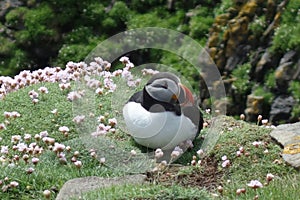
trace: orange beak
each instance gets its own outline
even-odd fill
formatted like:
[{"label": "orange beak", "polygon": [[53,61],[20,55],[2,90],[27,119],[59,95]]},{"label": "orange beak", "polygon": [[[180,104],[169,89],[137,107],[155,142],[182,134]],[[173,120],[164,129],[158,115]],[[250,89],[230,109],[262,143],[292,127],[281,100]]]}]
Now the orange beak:
[{"label": "orange beak", "polygon": [[180,94],[180,101],[181,99],[180,104],[181,106],[192,105],[194,104],[194,98],[192,92],[187,87],[180,83],[179,84],[180,88],[182,89],[181,92],[182,90],[184,94]]}]

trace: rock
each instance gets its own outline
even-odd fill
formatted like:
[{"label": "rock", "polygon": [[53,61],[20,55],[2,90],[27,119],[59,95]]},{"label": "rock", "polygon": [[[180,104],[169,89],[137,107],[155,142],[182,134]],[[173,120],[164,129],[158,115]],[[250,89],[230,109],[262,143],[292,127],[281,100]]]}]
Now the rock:
[{"label": "rock", "polygon": [[263,80],[265,73],[262,73],[265,71],[272,66],[270,66],[272,63],[272,57],[270,53],[268,52],[270,51],[265,51],[258,62],[257,62],[254,73],[255,76],[254,76],[256,80],[260,82],[261,81]]},{"label": "rock", "polygon": [[281,95],[277,97],[276,97],[273,102],[271,106],[270,117],[270,121],[271,123],[276,124],[280,122],[281,121],[288,121],[291,116],[292,109],[295,102],[294,98],[291,96],[285,95]]},{"label": "rock", "polygon": [[112,185],[133,184],[141,184],[145,182],[146,176],[141,174],[136,174],[138,175],[130,175],[122,177],[109,178],[105,178],[93,176],[80,178],[76,178],[68,181],[64,184],[55,200],[67,200],[71,198],[78,198],[84,193],[97,189],[105,187],[114,186]]},{"label": "rock", "polygon": [[256,121],[258,115],[263,113],[264,97],[260,96],[256,96],[252,94],[251,94],[247,96],[247,102],[245,112],[247,122],[248,121]]},{"label": "rock", "polygon": [[234,54],[228,58],[225,66],[225,70],[230,72],[234,69],[236,69],[237,65],[244,63],[247,59],[249,51],[250,53],[251,47],[250,45],[238,45]]},{"label": "rock", "polygon": [[283,159],[292,166],[296,168],[300,168],[300,122],[292,124],[285,124],[277,126],[270,134],[272,138],[273,138],[281,144],[284,148],[282,155]]},{"label": "rock", "polygon": [[275,77],[277,89],[282,93],[287,93],[288,85],[289,85],[289,81],[292,80],[293,76],[295,72],[293,59],[296,54],[296,51],[288,51],[281,59],[279,65],[276,70],[275,73]]}]

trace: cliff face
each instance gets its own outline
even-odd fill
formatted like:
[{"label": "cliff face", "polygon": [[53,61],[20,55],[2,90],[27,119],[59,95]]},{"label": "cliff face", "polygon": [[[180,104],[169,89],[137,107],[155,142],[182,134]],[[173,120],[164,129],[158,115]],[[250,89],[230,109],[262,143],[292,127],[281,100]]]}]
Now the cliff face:
[{"label": "cliff face", "polygon": [[[221,102],[226,104],[228,114],[233,115],[246,114],[247,119],[252,121],[256,120],[258,115],[262,114],[264,118],[268,118],[273,123],[278,123],[282,121],[295,121],[299,120],[300,62],[299,43],[290,41],[292,37],[300,38],[299,27],[299,18],[300,1],[290,1],[286,0],[282,1],[270,0],[266,1],[260,0],[235,0],[230,8],[224,13],[217,16],[210,30],[209,37],[206,46],[210,54],[223,76],[227,95],[227,99],[215,102],[217,107]],[[206,103],[207,95],[202,98],[202,106],[207,107]],[[277,34],[287,34],[291,33],[284,38]],[[294,22],[290,22],[290,16],[294,16]],[[200,89],[204,90],[205,86],[200,83]],[[277,44],[283,42],[288,44]],[[277,41],[281,38],[281,42]]]}]

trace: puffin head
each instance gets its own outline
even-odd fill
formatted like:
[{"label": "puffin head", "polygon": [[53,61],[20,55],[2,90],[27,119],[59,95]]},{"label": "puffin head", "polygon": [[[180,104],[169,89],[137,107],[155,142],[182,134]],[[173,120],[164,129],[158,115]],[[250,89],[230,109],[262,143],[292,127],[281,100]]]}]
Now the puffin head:
[{"label": "puffin head", "polygon": [[173,103],[178,103],[183,106],[189,104],[194,104],[194,99],[192,93],[187,87],[180,83],[180,79],[175,75],[171,73],[167,72],[159,72],[161,73],[154,74],[151,78],[147,83],[145,87],[146,92],[154,99],[161,102],[175,104]]}]

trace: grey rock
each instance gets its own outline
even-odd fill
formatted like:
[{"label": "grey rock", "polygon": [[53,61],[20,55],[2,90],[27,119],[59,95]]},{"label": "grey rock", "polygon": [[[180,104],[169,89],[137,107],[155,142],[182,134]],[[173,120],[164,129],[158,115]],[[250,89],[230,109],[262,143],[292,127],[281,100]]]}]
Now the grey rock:
[{"label": "grey rock", "polygon": [[61,189],[57,197],[56,196],[56,200],[67,200],[71,198],[78,198],[84,193],[97,189],[105,187],[114,186],[112,185],[133,184],[141,184],[145,182],[146,176],[141,174],[136,174],[138,175],[130,175],[122,177],[108,178],[98,177],[94,176],[79,178],[72,179],[66,182]]},{"label": "grey rock", "polygon": [[282,154],[283,159],[292,166],[296,168],[300,168],[300,122],[296,122],[298,123],[290,124],[285,124],[277,126],[270,134],[270,136],[276,140],[278,142],[284,147]]},{"label": "grey rock", "polygon": [[273,102],[271,106],[270,117],[270,122],[274,123],[272,124],[276,124],[278,123],[282,120],[283,121],[288,121],[291,115],[292,109],[295,102],[294,98],[291,96],[285,95],[281,95],[277,97],[276,97]]}]

